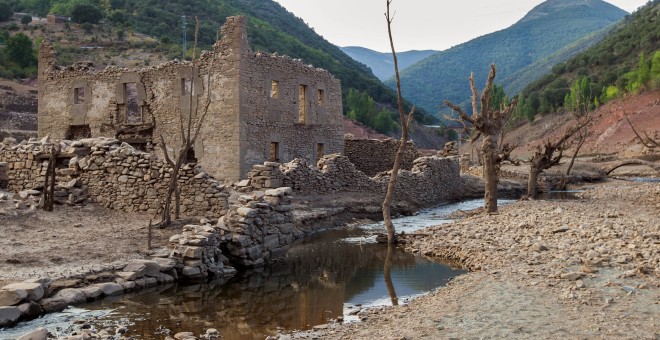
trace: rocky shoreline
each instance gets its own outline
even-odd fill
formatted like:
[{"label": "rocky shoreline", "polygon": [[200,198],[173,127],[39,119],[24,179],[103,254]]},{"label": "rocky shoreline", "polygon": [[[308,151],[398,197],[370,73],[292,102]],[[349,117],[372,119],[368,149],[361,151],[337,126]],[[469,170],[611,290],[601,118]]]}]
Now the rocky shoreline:
[{"label": "rocky shoreline", "polygon": [[660,236],[660,185],[656,183],[638,183],[619,181],[609,181],[579,193],[577,200],[553,201],[523,201],[501,208],[498,215],[474,215],[454,223],[428,228],[407,239],[406,250],[435,258],[453,259],[472,271],[459,277],[448,286],[418,299],[407,305],[362,311],[360,324],[328,324],[311,331],[275,337],[280,339],[301,338],[345,339],[366,338],[398,339],[453,338],[625,338],[657,339],[660,334]]}]

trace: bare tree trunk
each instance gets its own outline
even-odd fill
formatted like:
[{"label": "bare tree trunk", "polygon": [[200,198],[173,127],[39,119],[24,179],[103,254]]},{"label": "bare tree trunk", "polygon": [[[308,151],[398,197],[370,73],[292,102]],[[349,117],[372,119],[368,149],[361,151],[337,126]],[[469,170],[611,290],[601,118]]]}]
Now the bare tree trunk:
[{"label": "bare tree trunk", "polygon": [[528,192],[527,194],[529,198],[535,198],[537,195],[537,183],[540,172],[530,169],[528,181]]},{"label": "bare tree trunk", "polygon": [[46,173],[44,181],[44,190],[43,194],[44,202],[43,210],[50,212],[54,210],[54,195],[56,166],[57,154],[59,153],[59,149],[54,146],[52,146]]},{"label": "bare tree trunk", "polygon": [[572,156],[570,161],[566,172],[566,176],[569,176],[575,161],[579,153],[580,148],[582,147],[586,140],[586,136],[582,137],[581,137]]},{"label": "bare tree trunk", "polygon": [[386,194],[382,206],[382,212],[385,226],[387,231],[389,245],[396,243],[395,228],[392,222],[390,210],[394,195],[399,170],[402,157],[405,151],[407,144],[409,128],[415,108],[414,105],[406,117],[404,116],[403,101],[401,91],[397,57],[393,41],[391,26],[392,18],[390,15],[390,5],[393,0],[386,0],[387,8],[385,15],[387,21],[388,33],[395,69],[395,77],[397,89],[397,100],[399,115],[402,131],[400,142],[395,158],[388,185]]},{"label": "bare tree trunk", "polygon": [[391,269],[393,261],[393,257],[394,247],[393,245],[389,244],[385,261],[384,268],[384,278],[391,300],[393,306],[398,306],[398,299],[391,277]]},{"label": "bare tree trunk", "polygon": [[498,211],[497,202],[498,194],[497,189],[499,180],[498,173],[498,161],[497,150],[498,150],[495,139],[496,137],[492,135],[484,136],[482,148],[482,152],[485,187],[485,213],[494,213]]}]

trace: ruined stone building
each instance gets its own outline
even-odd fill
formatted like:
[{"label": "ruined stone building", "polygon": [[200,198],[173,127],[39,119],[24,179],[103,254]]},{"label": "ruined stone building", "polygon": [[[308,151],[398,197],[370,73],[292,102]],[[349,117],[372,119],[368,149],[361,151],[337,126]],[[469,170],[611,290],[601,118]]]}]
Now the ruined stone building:
[{"label": "ruined stone building", "polygon": [[158,66],[140,69],[109,67],[98,72],[89,64],[78,64],[67,67],[58,66],[53,48],[44,43],[39,53],[39,105],[38,109],[39,135],[70,139],[101,136],[116,138],[139,149],[160,151],[156,146],[162,135],[169,148],[172,149],[181,144],[179,115],[199,117],[208,103],[208,114],[204,120],[200,135],[189,157],[203,166],[205,170],[217,178],[227,181],[235,181],[245,177],[252,165],[268,161],[287,162],[297,158],[306,159],[312,163],[326,154],[343,152],[342,104],[340,82],[326,70],[319,69],[288,57],[253,52],[249,49],[245,17],[228,17],[213,51],[202,54],[195,67],[189,62],[172,61]]}]

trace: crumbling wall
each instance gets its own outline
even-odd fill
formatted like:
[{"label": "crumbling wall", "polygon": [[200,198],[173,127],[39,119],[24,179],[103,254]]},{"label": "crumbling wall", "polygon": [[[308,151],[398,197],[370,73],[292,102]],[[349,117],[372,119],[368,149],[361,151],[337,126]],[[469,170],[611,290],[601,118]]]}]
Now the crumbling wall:
[{"label": "crumbling wall", "polygon": [[[78,203],[68,190],[73,180],[77,189],[92,201],[113,209],[144,212],[152,214],[158,212],[164,199],[173,170],[163,161],[156,159],[150,154],[138,151],[133,148],[114,139],[102,138],[94,138],[77,141],[64,140],[51,142],[44,139],[40,141],[33,140],[12,146],[0,143],[0,162],[8,163],[9,190],[16,191],[35,189],[42,190],[51,144],[59,145],[61,152],[57,159],[56,182],[55,196],[60,198],[58,203],[67,204]],[[204,172],[200,166],[184,165],[180,172],[179,185],[181,192],[181,215],[186,216],[195,216],[218,217],[224,215],[228,208],[227,198],[229,194],[223,185]]]},{"label": "crumbling wall", "polygon": [[[324,156],[315,166],[309,164],[303,159],[296,159],[288,163],[282,164],[276,169],[276,163],[267,162],[263,165],[255,165],[248,179],[241,183],[242,187],[251,189],[260,188],[267,188],[266,183],[282,183],[287,187],[291,187],[296,194],[326,194],[342,192],[353,192],[372,193],[384,196],[390,177],[390,171],[380,173],[372,178],[356,168],[347,157],[336,154]],[[414,160],[410,170],[399,170],[395,196],[397,200],[405,201],[422,206],[427,206],[454,199],[460,196],[461,182],[458,157],[421,157]]]},{"label": "crumbling wall", "polygon": [[[241,70],[241,125],[245,130],[244,143],[241,144],[241,152],[244,158],[242,173],[243,177],[254,164],[261,164],[265,161],[289,162],[297,158],[305,159],[313,164],[324,155],[343,152],[343,141],[342,100],[340,82],[327,71],[285,56],[279,56],[262,53],[254,53],[246,56],[242,61],[245,65]],[[272,150],[273,143],[276,143],[276,150]]]},{"label": "crumbling wall", "polygon": [[[369,176],[374,176],[378,173],[391,170],[393,165],[400,141],[392,139],[383,140],[369,139],[346,139],[344,145],[344,153],[355,166],[359,170]],[[413,161],[421,156],[413,142],[409,141],[401,162],[401,169],[411,170],[413,166]]]},{"label": "crumbling wall", "polygon": [[248,47],[246,17],[228,17],[222,28],[222,38],[214,47],[213,52],[203,52],[195,67],[188,61],[172,61],[161,65],[137,69],[109,67],[99,72],[89,62],[65,67],[57,66],[54,48],[45,42],[39,50],[39,101],[38,105],[39,137],[74,139],[99,136],[119,139],[143,150],[155,151],[161,156],[161,149],[155,146],[163,137],[170,151],[178,149],[181,143],[179,117],[199,117],[208,104],[208,113],[193,149],[194,156],[203,167],[217,178],[229,182],[244,178],[253,164],[260,164],[267,160],[289,161],[300,156],[314,162],[324,154],[343,152],[343,138],[341,90],[339,81],[326,71],[287,57],[252,52]]}]

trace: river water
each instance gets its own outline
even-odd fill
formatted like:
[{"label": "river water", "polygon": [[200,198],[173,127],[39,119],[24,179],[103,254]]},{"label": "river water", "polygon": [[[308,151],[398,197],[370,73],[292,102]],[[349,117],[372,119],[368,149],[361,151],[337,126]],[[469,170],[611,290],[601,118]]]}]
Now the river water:
[{"label": "river water", "polygon": [[[304,330],[340,317],[347,321],[356,321],[360,318],[354,314],[362,308],[405,303],[410,299],[447,284],[450,279],[465,272],[449,264],[436,262],[375,243],[375,234],[384,230],[382,223],[319,232],[294,245],[286,256],[265,268],[242,273],[227,281],[215,281],[194,285],[172,284],[86,304],[71,310],[21,324],[17,328],[0,331],[0,339],[8,338],[45,325],[52,333],[69,332],[74,319],[94,319],[90,323],[95,329],[106,329],[113,335],[118,324],[129,328],[125,335],[141,339],[163,339],[163,333],[186,331],[202,334],[208,328],[217,328],[225,339],[262,339],[280,330]],[[394,219],[397,232],[411,233],[424,227],[449,222],[448,215],[458,210],[469,210],[483,205],[483,200],[472,200],[423,210],[418,215]],[[500,205],[511,201],[500,200]]]}]

